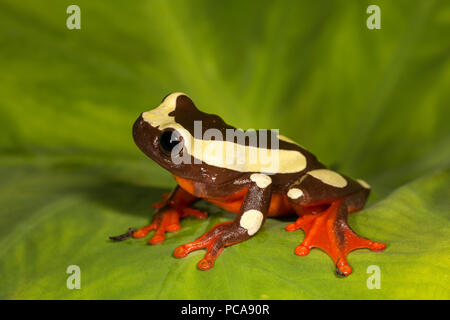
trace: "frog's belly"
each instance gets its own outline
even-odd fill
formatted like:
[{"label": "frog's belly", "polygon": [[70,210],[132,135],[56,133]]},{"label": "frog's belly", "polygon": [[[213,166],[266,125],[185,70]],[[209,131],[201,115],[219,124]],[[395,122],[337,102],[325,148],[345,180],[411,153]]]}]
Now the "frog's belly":
[{"label": "frog's belly", "polygon": [[[175,180],[176,179],[179,186],[189,193],[193,195],[201,198],[225,210],[235,213],[239,213],[242,203],[248,190],[247,187],[236,192],[230,195],[223,197],[213,197],[205,195],[201,195],[197,194],[194,190],[194,183],[187,179],[182,178],[175,176]],[[292,208],[291,204],[286,196],[282,194],[277,193],[273,193],[272,196],[268,214],[269,217],[279,217],[288,215],[294,213],[294,209]]]},{"label": "frog's belly", "polygon": [[[234,198],[226,197],[228,198],[210,198],[204,199],[207,201],[223,209],[237,214],[239,212],[247,190],[243,190],[234,195],[233,194]],[[268,214],[269,217],[278,217],[290,215],[294,212],[286,196],[276,193],[272,195],[272,196]],[[235,196],[238,195],[238,197]]]}]

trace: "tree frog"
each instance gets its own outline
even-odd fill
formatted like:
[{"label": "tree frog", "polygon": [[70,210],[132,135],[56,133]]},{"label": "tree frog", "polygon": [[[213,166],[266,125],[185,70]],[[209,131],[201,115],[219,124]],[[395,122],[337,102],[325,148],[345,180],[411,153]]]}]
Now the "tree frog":
[{"label": "tree frog", "polygon": [[[152,223],[129,234],[136,238],[145,237],[151,230],[156,231],[148,242],[155,245],[164,241],[166,232],[173,232],[180,229],[180,219],[190,216],[205,220],[208,214],[192,207],[195,202],[202,199],[237,215],[233,221],[220,223],[194,241],[178,246],[172,254],[177,258],[184,258],[193,250],[206,249],[206,253],[197,265],[200,270],[210,270],[225,247],[237,244],[256,235],[268,217],[274,218],[297,214],[298,219],[284,228],[290,232],[301,229],[306,233],[304,239],[293,251],[299,256],[306,256],[312,248],[320,248],[332,258],[338,276],[347,276],[353,271],[347,260],[347,256],[351,250],[363,248],[380,251],[386,247],[386,243],[376,242],[360,236],[351,229],[347,220],[349,214],[361,210],[365,204],[370,192],[370,186],[363,180],[351,178],[329,169],[310,152],[298,144],[272,130],[255,130],[251,132],[257,138],[252,140],[249,133],[228,125],[218,116],[200,111],[185,93],[172,93],[164,98],[161,104],[155,109],[142,113],[134,123],[133,134],[134,141],[141,151],[173,175],[178,184],[170,194],[165,194],[162,201],[153,205],[156,210]],[[119,236],[112,239],[121,240],[127,237]]]}]

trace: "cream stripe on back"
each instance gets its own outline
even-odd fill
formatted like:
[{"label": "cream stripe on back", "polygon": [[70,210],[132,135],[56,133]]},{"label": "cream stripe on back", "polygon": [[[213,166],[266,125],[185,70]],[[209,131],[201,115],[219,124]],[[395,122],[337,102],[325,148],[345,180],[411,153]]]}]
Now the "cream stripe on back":
[{"label": "cream stripe on back", "polygon": [[321,180],[324,183],[330,185],[334,187],[341,188],[345,187],[347,184],[347,180],[339,174],[335,172],[328,169],[316,169],[318,170],[313,170],[308,172],[307,174],[312,176],[317,179]]},{"label": "cream stripe on back", "polygon": [[176,107],[176,99],[184,93],[173,93],[164,99],[164,100],[157,108],[143,113],[142,116],[144,120],[154,127],[159,127],[159,130],[170,128],[177,130],[183,137],[186,149],[189,154],[207,164],[232,170],[242,172],[264,172],[269,174],[282,173],[293,173],[303,171],[306,167],[306,157],[298,151],[294,150],[274,150],[243,145],[228,141],[210,140],[202,140],[193,137],[190,132],[174,121],[174,117],[169,115]]}]

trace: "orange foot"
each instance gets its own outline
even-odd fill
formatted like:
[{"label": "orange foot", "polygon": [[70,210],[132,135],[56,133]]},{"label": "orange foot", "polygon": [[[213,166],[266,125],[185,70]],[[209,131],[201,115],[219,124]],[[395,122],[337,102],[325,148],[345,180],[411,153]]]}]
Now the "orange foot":
[{"label": "orange foot", "polygon": [[201,219],[206,219],[208,215],[207,213],[187,206],[174,207],[167,203],[166,201],[170,194],[163,194],[163,201],[153,204],[152,207],[158,210],[154,216],[152,223],[137,230],[132,233],[133,238],[141,238],[146,236],[151,230],[157,230],[153,236],[149,241],[150,244],[157,244],[161,243],[165,240],[164,236],[166,232],[173,232],[177,231],[182,227],[178,224],[180,219],[188,216],[192,216]]},{"label": "orange foot", "polygon": [[177,247],[173,253],[176,258],[182,258],[187,256],[190,252],[201,249],[206,248],[207,251],[203,259],[198,262],[197,267],[202,270],[208,270],[212,268],[216,259],[224,249],[225,247],[242,241],[247,237],[247,233],[243,234],[236,226],[233,222],[226,222],[224,223],[220,223],[213,227],[212,229],[196,240]]},{"label": "orange foot", "polygon": [[309,253],[311,248],[317,247],[326,252],[333,260],[336,266],[336,273],[340,276],[348,276],[352,271],[352,267],[348,264],[347,255],[354,250],[364,248],[368,248],[374,251],[380,251],[386,248],[386,244],[369,240],[358,235],[348,226],[346,217],[347,215],[347,207],[343,204],[341,205],[342,200],[338,200],[332,203],[330,207],[321,213],[305,215],[301,217],[295,222],[286,226],[286,231],[294,231],[300,228],[304,231],[306,235],[303,242],[295,248],[295,253],[300,256],[305,256]]},{"label": "orange foot", "polygon": [[170,193],[168,192],[166,192],[162,194],[162,200],[160,202],[154,203],[150,206],[155,209],[159,209],[164,206],[167,202],[168,197],[169,199]]}]

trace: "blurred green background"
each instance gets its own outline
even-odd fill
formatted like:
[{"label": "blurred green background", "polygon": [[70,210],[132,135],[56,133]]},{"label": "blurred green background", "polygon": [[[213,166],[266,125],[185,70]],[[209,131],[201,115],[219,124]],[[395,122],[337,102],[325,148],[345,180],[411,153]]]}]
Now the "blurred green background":
[{"label": "blurred green background", "polygon": [[[0,299],[85,299],[89,298],[182,299],[343,299],[450,298],[450,127],[450,3],[446,1],[202,1],[198,0],[98,1],[24,1],[0,0],[0,269]],[[255,238],[225,250],[212,270],[203,273],[195,268],[202,251],[180,260],[171,257],[175,246],[195,239],[218,222],[230,220],[233,215],[201,202],[198,206],[211,212],[209,220],[184,219],[180,232],[168,235],[165,244],[149,247],[145,239],[111,243],[107,236],[123,233],[129,225],[139,227],[149,222],[152,212],[149,204],[160,200],[160,194],[175,185],[170,175],[141,153],[131,139],[131,125],[141,112],[155,107],[168,92],[185,91],[203,111],[220,114],[226,121],[239,128],[279,128],[282,134],[295,139],[329,165],[350,176],[367,180],[374,190],[365,210],[350,217],[350,225],[360,234],[389,244],[383,254],[360,250],[348,256],[355,272],[346,279],[336,278],[332,261],[317,249],[302,259],[292,252],[303,239],[303,232],[288,233],[283,230],[288,221],[270,219]],[[72,3],[81,7],[81,30],[66,29],[66,8]],[[77,264],[81,269],[81,290],[66,289],[66,267]],[[381,30],[368,30],[366,8],[373,3],[381,7]],[[381,290],[368,290],[366,267],[377,264],[381,271]]]}]

